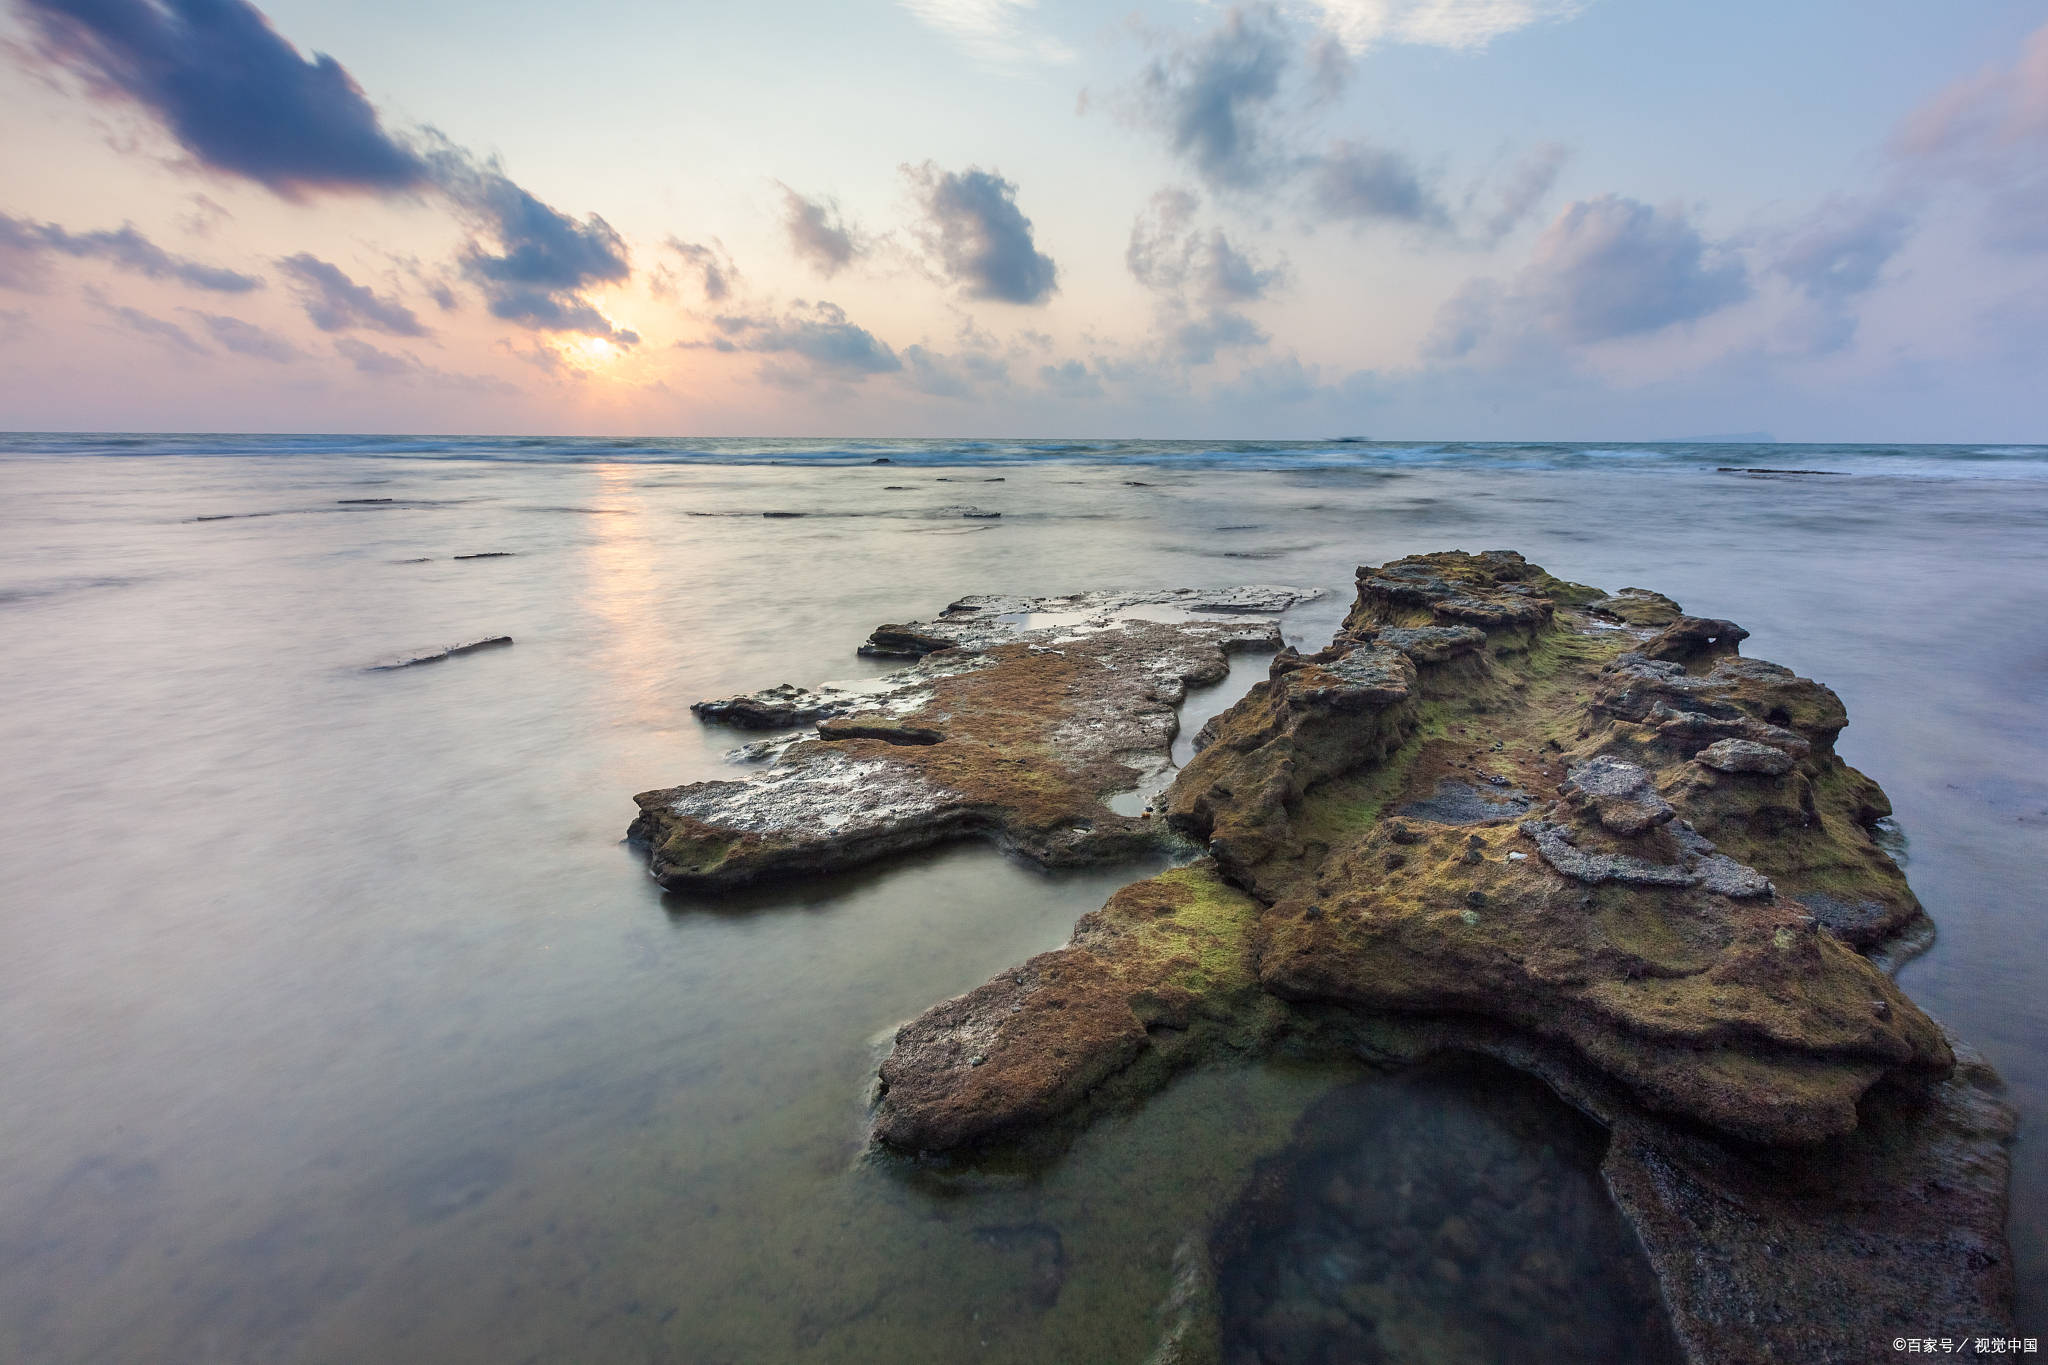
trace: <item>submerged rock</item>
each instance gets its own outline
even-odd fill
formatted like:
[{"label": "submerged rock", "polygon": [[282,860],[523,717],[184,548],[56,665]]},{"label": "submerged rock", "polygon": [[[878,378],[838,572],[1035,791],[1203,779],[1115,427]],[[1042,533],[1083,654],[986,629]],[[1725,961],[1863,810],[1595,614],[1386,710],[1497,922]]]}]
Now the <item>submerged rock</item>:
[{"label": "submerged rock", "polygon": [[[1207,847],[1210,859],[1126,888],[1078,925],[1072,942],[906,1024],[882,1069],[874,1135],[903,1150],[938,1151],[1051,1130],[1154,1089],[1179,1068],[1216,1055],[1321,1049],[1403,1064],[1446,1050],[1480,1051],[1533,1074],[1612,1128],[1608,1179],[1658,1272],[1690,1360],[1866,1359],[1872,1342],[1921,1321],[1991,1335],[2009,1322],[2010,1269],[2002,1232],[2009,1115],[1982,1063],[1965,1057],[1868,957],[1924,935],[1926,918],[1872,829],[1890,809],[1881,791],[1833,753],[1847,714],[1826,687],[1738,653],[1745,631],[1640,590],[1610,596],[1559,580],[1508,552],[1427,554],[1359,572],[1359,599],[1327,650],[1277,655],[1268,678],[1214,722],[1161,803],[1173,829]],[[931,624],[894,629],[892,640],[945,642]],[[1307,1339],[1302,1323],[1275,1322],[1275,1339]]]},{"label": "submerged rock", "polygon": [[1478,1058],[1448,1058],[1391,1076],[1373,1077],[1334,1089],[1305,1112],[1286,1148],[1266,1159],[1211,1235],[1224,1360],[1512,1362],[1518,1365],[1579,1365],[1590,1362],[1673,1365],[1681,1358],[1648,1261],[1602,1183],[1600,1167],[1607,1136],[1594,1121],[1559,1101],[1541,1082]]},{"label": "submerged rock", "polygon": [[912,667],[870,682],[801,689],[789,685],[696,705],[700,716],[755,729],[817,724],[817,735],[776,750],[760,776],[645,792],[628,837],[647,848],[651,873],[669,889],[718,889],[772,876],[850,867],[886,854],[972,834],[987,837],[1044,865],[1074,865],[1131,855],[1165,836],[1158,823],[1113,810],[1109,799],[1168,769],[1178,704],[1188,686],[1222,680],[1231,650],[1277,650],[1281,640],[1272,615],[1315,594],[1286,587],[1085,594],[1058,598],[968,597],[932,620],[879,627],[860,652],[918,659]]}]

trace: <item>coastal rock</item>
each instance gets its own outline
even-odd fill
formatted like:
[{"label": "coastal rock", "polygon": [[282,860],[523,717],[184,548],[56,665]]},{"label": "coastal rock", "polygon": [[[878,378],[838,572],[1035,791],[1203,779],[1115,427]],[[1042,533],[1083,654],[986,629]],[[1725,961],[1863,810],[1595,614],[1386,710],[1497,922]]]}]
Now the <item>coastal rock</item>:
[{"label": "coastal rock", "polygon": [[2012,1260],[2006,1241],[2008,1147],[2017,1123],[1997,1075],[1975,1051],[1951,1038],[1958,1063],[1952,1074],[1921,1095],[1880,1097],[1854,1134],[1815,1153],[1735,1148],[1665,1124],[1623,1114],[1614,1120],[1602,1175],[1651,1259],[1676,1331],[1691,1361],[1719,1365],[1771,1365],[1786,1360],[1862,1365],[1900,1336],[1925,1336],[1930,1318],[1950,1325],[1938,1330],[1953,1337],[2011,1336]]},{"label": "coastal rock", "polygon": [[[1876,941],[1911,895],[1868,827],[1886,808],[1875,788],[1831,753],[1845,717],[1833,693],[1774,665],[1714,653],[1704,674],[1625,648],[1637,640],[1558,603],[1602,600],[1507,553],[1428,555],[1360,572],[1360,598],[1332,646],[1311,656],[1285,650],[1176,779],[1162,804],[1172,828],[1207,846],[1219,877],[1264,906],[1255,934],[1260,987],[1296,1007],[1471,1014],[1568,1044],[1651,1111],[1679,1115],[1749,1142],[1809,1144],[1853,1131],[1861,1097],[1882,1078],[1923,1085],[1953,1064],[1939,1030],[1857,949]],[[1659,724],[1655,705],[1673,696],[1718,723],[1777,731],[1802,766],[1776,779],[1732,778],[1688,760],[1703,747]],[[1460,623],[1490,618],[1486,647],[1424,664],[1382,642],[1388,629],[1417,629],[1450,610]],[[1736,644],[1740,628],[1684,616],[1662,634]],[[1822,917],[1796,895],[1819,867],[1847,913]],[[1803,782],[1805,824],[1788,824],[1776,784]],[[1479,758],[1503,799],[1473,811]]]},{"label": "coastal rock", "polygon": [[[1605,1129],[1600,1179],[1658,1281],[1660,1323],[1689,1363],[1866,1360],[1877,1343],[1920,1330],[2009,1335],[2012,1267],[2003,1232],[2010,1117],[1990,1069],[1925,1016],[1878,965],[1924,941],[1929,925],[1873,828],[1890,810],[1882,791],[1834,753],[1847,713],[1827,687],[1739,653],[1746,631],[1639,588],[1609,594],[1560,580],[1507,551],[1418,556],[1358,571],[1358,597],[1327,649],[1278,651],[1264,681],[1202,729],[1195,755],[1156,803],[1164,821],[1118,815],[1109,798],[1163,781],[1185,688],[1223,677],[1228,649],[1279,649],[1273,614],[1304,596],[1290,589],[961,598],[934,619],[878,627],[862,652],[915,660],[885,680],[806,689],[787,686],[698,706],[704,719],[787,732],[756,746],[759,776],[644,793],[632,832],[664,886],[710,890],[773,875],[836,868],[949,837],[983,836],[1048,866],[1120,857],[1156,845],[1163,824],[1210,856],[1123,888],[1057,947],[902,1025],[880,1070],[872,1132],[887,1147],[919,1155],[1064,1141],[1077,1126],[1156,1091],[1181,1069],[1224,1058],[1336,1056],[1399,1069],[1448,1054],[1479,1054],[1532,1076]],[[1541,1316],[1564,1271],[1554,1257],[1496,1255],[1498,1228],[1543,1225],[1558,1191],[1530,1188],[1510,1162],[1454,1201],[1413,1206],[1397,1180],[1330,1179],[1319,1197],[1362,1226],[1393,1208],[1402,1267],[1309,1286],[1314,1260],[1232,1337],[1302,1360],[1432,1350],[1416,1305],[1479,1296]],[[1211,1359],[1221,1306],[1213,1267],[1186,1247],[1159,1360]],[[1018,1256],[1048,1306],[1065,1271],[1057,1232],[1021,1223],[982,1230]]]},{"label": "coastal rock", "polygon": [[[1705,617],[1619,621],[1608,597],[1499,552],[1427,555],[1359,571],[1359,599],[1327,650],[1276,655],[1269,676],[1215,722],[1160,804],[1174,829],[1207,847],[1210,860],[1128,887],[1077,927],[1073,942],[905,1025],[883,1070],[874,1135],[897,1148],[931,1152],[1050,1131],[1154,1090],[1178,1068],[1224,1053],[1327,1051],[1405,1065],[1446,1050],[1480,1051],[1538,1076],[1612,1131],[1607,1179],[1655,1265],[1688,1360],[1863,1359],[1871,1325],[1939,1319],[1989,1334],[2010,1322],[2010,1268],[2001,1228],[2008,1119],[1987,1068],[1952,1043],[1866,955],[1913,941],[1926,921],[1871,828],[1890,809],[1880,790],[1832,751],[1847,714],[1826,687],[1738,653],[1741,628]],[[1388,632],[1476,628],[1477,648],[1407,651]],[[1270,1327],[1307,1351],[1329,1309]],[[1461,1276],[1454,1237],[1436,1229],[1444,1272]]]},{"label": "coastal rock", "polygon": [[1796,761],[1792,755],[1784,750],[1751,740],[1733,738],[1717,741],[1694,755],[1696,761],[1721,772],[1732,773],[1758,773],[1770,776],[1782,776],[1795,766]]},{"label": "coastal rock", "polygon": [[1733,653],[1749,632],[1728,620],[1680,616],[1644,645],[1642,653],[1651,660],[1687,660],[1718,653]]},{"label": "coastal rock", "polygon": [[768,748],[760,776],[644,792],[628,838],[647,849],[651,874],[670,890],[727,888],[767,877],[851,867],[883,855],[963,836],[984,836],[1043,865],[1075,865],[1131,855],[1162,838],[1158,823],[1112,810],[1108,800],[1168,771],[1178,705],[1189,685],[1221,681],[1230,651],[1278,649],[1277,612],[1314,594],[1284,587],[1087,594],[1047,599],[976,597],[957,601],[933,621],[886,626],[872,633],[862,652],[914,656],[918,663],[881,679],[807,689],[787,685],[694,707],[705,718],[757,729],[816,724],[816,737]]},{"label": "coastal rock", "polygon": [[1426,626],[1413,628],[1391,627],[1378,632],[1375,642],[1386,647],[1399,650],[1418,664],[1443,663],[1458,655],[1474,652],[1485,645],[1486,632],[1471,626]]},{"label": "coastal rock", "polygon": [[512,645],[515,641],[509,636],[502,635],[482,638],[449,646],[442,649],[405,657],[369,666],[366,671],[390,671],[435,663],[470,653]]},{"label": "coastal rock", "polygon": [[813,690],[786,683],[752,693],[692,703],[690,710],[701,719],[747,729],[783,729],[810,724],[859,708],[875,705],[882,688],[859,684],[827,684]]},{"label": "coastal rock", "polygon": [[878,626],[857,650],[862,656],[916,658],[945,649],[983,650],[1044,631],[1086,633],[1130,622],[1184,624],[1209,618],[1274,615],[1322,594],[1288,587],[1247,586],[1230,588],[1150,591],[1101,591],[1042,598],[976,594],[954,601],[934,621]]},{"label": "coastal rock", "polygon": [[900,1029],[880,1073],[881,1088],[873,1131],[880,1140],[906,1150],[944,1150],[986,1141],[1066,1115],[1108,1077],[1129,1071],[1142,1055],[1157,1076],[1233,1037],[1242,1045],[1271,1031],[1277,1008],[1258,991],[1249,932],[1260,910],[1255,901],[1223,883],[1201,864],[1133,884],[1079,922],[1069,945],[1036,957],[964,995],[934,1007]]},{"label": "coastal rock", "polygon": [[1672,819],[1676,810],[1657,793],[1648,771],[1638,764],[1603,754],[1571,769],[1559,789],[1574,807],[1591,813],[1608,832],[1624,836],[1637,836]]},{"label": "coastal rock", "polygon": [[1647,589],[1624,587],[1613,594],[1587,603],[1586,610],[1590,615],[1635,626],[1659,627],[1668,626],[1685,614],[1673,599]]}]

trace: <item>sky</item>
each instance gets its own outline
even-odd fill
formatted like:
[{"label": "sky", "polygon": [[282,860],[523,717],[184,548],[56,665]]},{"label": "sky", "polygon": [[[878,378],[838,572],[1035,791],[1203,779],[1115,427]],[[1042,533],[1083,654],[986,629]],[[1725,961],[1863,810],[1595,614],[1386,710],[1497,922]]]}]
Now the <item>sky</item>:
[{"label": "sky", "polygon": [[1230,6],[1174,0],[1121,9],[1069,0],[785,0],[775,5],[507,0],[0,0],[0,429],[693,435],[1668,440],[1763,432],[1785,441],[2048,442],[2048,28],[2039,1],[1311,0]]}]

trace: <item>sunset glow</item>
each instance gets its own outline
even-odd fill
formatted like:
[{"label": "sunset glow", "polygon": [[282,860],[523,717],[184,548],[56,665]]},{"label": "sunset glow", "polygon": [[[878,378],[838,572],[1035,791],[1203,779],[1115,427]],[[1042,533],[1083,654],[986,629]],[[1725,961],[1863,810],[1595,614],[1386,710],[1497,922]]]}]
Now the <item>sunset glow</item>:
[{"label": "sunset glow", "polygon": [[[2048,334],[2048,30],[2027,4],[1869,9],[1844,0],[1680,14],[1634,3],[1313,3],[1224,10],[1156,0],[1115,26],[1087,6],[914,1],[800,5],[773,20],[631,2],[601,32],[558,16],[478,27],[474,7],[434,0],[395,20],[345,8],[228,2],[127,28],[69,0],[10,0],[0,30],[13,78],[1,86],[0,424],[18,428],[478,429],[921,434],[962,432],[1644,438],[1766,432],[1785,438],[2026,439],[2048,415],[2034,360]],[[611,73],[567,107],[483,74],[528,58]],[[492,62],[417,60],[482,43]]]}]

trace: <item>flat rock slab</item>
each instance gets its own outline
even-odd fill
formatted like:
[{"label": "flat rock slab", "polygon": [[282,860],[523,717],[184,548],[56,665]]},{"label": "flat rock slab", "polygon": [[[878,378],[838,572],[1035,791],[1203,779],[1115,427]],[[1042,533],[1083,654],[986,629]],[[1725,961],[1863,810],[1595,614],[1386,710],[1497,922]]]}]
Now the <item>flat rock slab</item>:
[{"label": "flat rock slab", "polygon": [[808,689],[786,685],[697,705],[701,717],[755,729],[815,724],[816,736],[770,747],[761,775],[641,793],[630,838],[648,848],[650,873],[669,889],[717,889],[775,876],[850,867],[888,853],[968,835],[987,837],[1044,865],[1077,865],[1132,855],[1163,836],[1159,824],[1112,810],[1109,800],[1167,772],[1179,705],[1189,685],[1221,681],[1232,651],[1279,649],[1278,612],[1317,594],[1289,587],[1096,593],[1052,598],[974,597],[958,600],[936,619],[877,628],[861,652],[916,658],[916,664],[880,679]]}]

